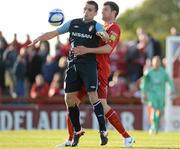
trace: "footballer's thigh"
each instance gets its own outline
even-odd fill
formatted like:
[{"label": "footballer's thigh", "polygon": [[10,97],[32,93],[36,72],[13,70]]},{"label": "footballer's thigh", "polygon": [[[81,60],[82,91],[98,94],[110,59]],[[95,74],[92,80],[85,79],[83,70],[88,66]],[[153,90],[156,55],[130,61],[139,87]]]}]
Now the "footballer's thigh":
[{"label": "footballer's thigh", "polygon": [[89,97],[91,104],[92,104],[98,101],[97,88],[98,90],[98,80],[97,71],[97,67],[96,63],[86,63],[79,65],[79,67],[78,68],[81,79],[82,78],[84,85]]},{"label": "footballer's thigh", "polygon": [[66,70],[64,83],[65,95],[65,100],[66,104],[69,108],[69,106],[73,106],[77,103],[78,97],[77,99],[78,92],[81,88],[82,84],[82,81],[78,73],[74,64],[73,63],[69,63],[67,68]]}]

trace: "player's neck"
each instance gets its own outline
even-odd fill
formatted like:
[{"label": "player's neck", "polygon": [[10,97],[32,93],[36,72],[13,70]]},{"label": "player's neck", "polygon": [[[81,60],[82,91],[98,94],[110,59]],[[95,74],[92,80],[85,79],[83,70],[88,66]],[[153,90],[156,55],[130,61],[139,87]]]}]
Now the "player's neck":
[{"label": "player's neck", "polygon": [[87,20],[83,18],[83,21],[86,23],[92,22],[93,20],[94,19],[88,20]]},{"label": "player's neck", "polygon": [[115,19],[110,19],[108,20],[107,20],[104,22],[105,26],[113,23],[113,22],[117,22],[116,21]]}]

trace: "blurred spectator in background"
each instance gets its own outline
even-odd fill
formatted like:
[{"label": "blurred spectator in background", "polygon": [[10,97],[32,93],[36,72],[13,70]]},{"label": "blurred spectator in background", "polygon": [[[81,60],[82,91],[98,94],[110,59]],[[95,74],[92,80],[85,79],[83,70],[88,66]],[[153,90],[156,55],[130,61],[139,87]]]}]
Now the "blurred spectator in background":
[{"label": "blurred spectator in background", "polygon": [[[0,55],[3,50],[3,53],[6,48],[7,48],[8,44],[4,36],[3,35],[2,31],[0,31]],[[2,50],[2,51],[1,52],[1,50]]]},{"label": "blurred spectator in background", "polygon": [[3,60],[3,56],[4,52],[6,49],[8,45],[6,40],[5,37],[4,37],[2,32],[0,30],[0,82],[1,94],[3,89],[4,91],[5,87],[5,77],[4,79],[5,73],[5,68]]},{"label": "blurred spectator in background", "polygon": [[22,47],[28,48],[26,47],[32,42],[30,38],[30,35],[28,34],[26,34],[26,40],[22,45]]},{"label": "blurred spectator in background", "polygon": [[15,85],[13,72],[13,68],[18,55],[16,47],[15,48],[14,44],[10,44],[6,50],[5,51],[3,55],[3,61],[5,68],[5,83],[6,87],[10,90],[8,91],[12,97],[16,97],[15,90]]},{"label": "blurred spectator in background", "polygon": [[67,66],[67,57],[63,56],[59,59],[58,67],[59,65],[59,70],[58,71],[62,77],[61,82],[62,84],[64,80],[65,71]]},{"label": "blurred spectator in background", "polygon": [[175,91],[173,82],[163,67],[161,67],[161,61],[159,56],[155,56],[152,60],[152,68],[144,74],[141,84],[142,102],[147,102],[151,109],[149,114],[151,125],[149,132],[150,134],[153,133],[157,133],[159,129],[159,125],[160,117],[164,109],[165,103],[165,92],[166,82],[168,82],[171,88],[171,92],[173,92]]},{"label": "blurred spectator in background", "polygon": [[42,73],[45,80],[48,84],[50,84],[52,80],[55,73],[58,72],[58,62],[56,61],[55,60],[51,55],[48,55],[46,59],[46,61],[42,66]]},{"label": "blurred spectator in background", "polygon": [[141,97],[140,88],[139,90],[139,85],[140,79],[139,79],[135,82],[133,82],[128,84],[129,86],[129,90],[126,94],[126,96],[130,98],[133,97],[140,98]]},{"label": "blurred spectator in background", "polygon": [[128,45],[129,46],[128,49],[126,56],[127,66],[127,72],[128,78],[130,82],[134,82],[136,81],[142,76],[143,72],[143,68],[144,64],[143,65],[144,61],[142,64],[142,56],[140,51],[137,47],[137,43],[132,41],[133,42],[129,42]]},{"label": "blurred spectator in background", "polygon": [[2,49],[6,49],[8,45],[6,40],[4,36],[3,35],[2,31],[0,31],[0,48]]},{"label": "blurred spectator in background", "polygon": [[65,43],[63,44],[62,45],[60,51],[60,56],[66,56],[67,57],[71,47],[70,43],[68,38],[67,38]]},{"label": "blurred spectator in background", "polygon": [[127,76],[127,67],[126,56],[128,48],[127,44],[122,42],[120,44],[120,41],[116,48],[117,50],[118,59],[117,60],[117,69],[119,72],[121,76]]},{"label": "blurred spectator in background", "polygon": [[47,97],[48,95],[49,87],[48,83],[45,82],[43,76],[40,74],[38,74],[35,79],[35,82],[34,82],[30,91],[30,97],[34,99],[35,98],[43,97]]},{"label": "blurred spectator in background", "polygon": [[41,41],[39,47],[38,55],[40,56],[40,57],[43,65],[46,61],[47,55],[51,54],[49,52],[50,50],[50,46],[49,41]]},{"label": "blurred spectator in background", "polygon": [[42,61],[40,57],[37,53],[37,49],[34,47],[28,47],[27,50],[27,59],[26,57],[27,65],[27,78],[29,82],[29,88],[31,88],[31,85],[34,83],[36,75],[40,73],[41,73],[42,63]]},{"label": "blurred spectator in background", "polygon": [[63,45],[64,44],[60,41],[60,37],[58,35],[56,38],[57,40],[55,46],[55,56],[57,61],[61,56],[61,48]]},{"label": "blurred spectator in background", "polygon": [[175,36],[179,35],[177,31],[176,27],[171,27],[170,30],[170,34],[171,36]]},{"label": "blurred spectator in background", "polygon": [[10,44],[14,46],[17,51],[18,54],[20,50],[22,46],[22,45],[17,39],[17,35],[18,34],[14,33],[14,37],[12,42]]},{"label": "blurred spectator in background", "polygon": [[26,69],[26,65],[24,57],[20,55],[19,54],[15,62],[13,69],[14,77],[15,81],[15,85],[16,95],[19,96],[25,96],[25,79]]},{"label": "blurred spectator in background", "polygon": [[156,56],[161,56],[161,46],[159,41],[152,36],[151,35],[150,33],[146,33],[140,26],[139,28],[137,28],[136,32],[138,39],[137,47],[140,51],[142,56],[142,58],[144,57],[144,60],[142,59],[142,63],[143,65],[144,63],[143,61],[147,58],[152,59],[152,57],[158,55]]},{"label": "blurred spectator in background", "polygon": [[165,56],[163,59],[162,57],[162,65],[165,69],[166,68],[167,62],[167,60]]},{"label": "blurred spectator in background", "polygon": [[126,56],[127,50],[127,46],[124,44],[119,42],[116,48],[115,48],[110,56],[111,62],[111,71],[112,73],[118,70],[121,76],[122,75],[126,75],[127,73],[127,64],[125,56]]},{"label": "blurred spectator in background", "polygon": [[145,57],[145,53],[148,40],[148,36],[146,32],[140,27],[139,26],[136,30],[136,34],[138,39],[137,42],[137,49],[139,49],[141,55],[143,56],[141,57],[142,59],[141,63],[144,64]]},{"label": "blurred spectator in background", "polygon": [[148,71],[150,70],[151,66],[151,59],[146,59],[145,64],[143,68],[143,74],[144,74]]},{"label": "blurred spectator in background", "polygon": [[50,85],[49,92],[48,91],[48,96],[51,97],[58,95],[64,95],[63,89],[63,85],[60,81],[62,80],[61,76],[62,77],[59,73],[55,73],[53,77],[53,79]]},{"label": "blurred spectator in background", "polygon": [[125,78],[121,76],[120,77],[120,73],[121,72],[117,71],[113,73],[112,79],[109,83],[109,95],[112,96],[125,96],[125,95],[128,91],[128,86]]},{"label": "blurred spectator in background", "polygon": [[148,33],[147,44],[145,50],[146,58],[151,59],[155,56],[160,56],[161,58],[161,46],[159,41],[155,39],[149,34]]}]

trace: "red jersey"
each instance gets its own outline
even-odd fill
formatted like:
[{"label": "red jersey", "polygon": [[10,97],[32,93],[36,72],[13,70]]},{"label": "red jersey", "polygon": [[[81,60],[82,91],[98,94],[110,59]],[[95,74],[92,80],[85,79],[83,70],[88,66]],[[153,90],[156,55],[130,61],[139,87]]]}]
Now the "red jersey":
[{"label": "red jersey", "polygon": [[109,57],[113,50],[117,45],[119,41],[121,32],[120,27],[116,22],[112,22],[114,23],[109,24],[106,26],[105,27],[106,31],[109,35],[110,39],[108,42],[101,41],[100,43],[100,47],[101,46],[108,44],[112,47],[112,51],[110,53],[106,54],[98,54],[97,53],[96,58],[98,65],[98,72],[102,74],[103,76],[108,78],[110,74],[110,57]]},{"label": "red jersey", "polygon": [[[102,99],[107,99],[107,94],[108,80],[110,73],[110,57],[109,57],[113,50],[117,45],[119,41],[120,37],[120,26],[116,23],[114,22],[110,24],[106,26],[105,25],[106,31],[109,35],[110,39],[108,42],[105,42],[101,41],[99,46],[102,46],[108,44],[112,47],[112,51],[110,53],[106,54],[96,54],[97,65],[98,71],[98,82],[99,80],[98,89],[98,97]],[[86,92],[84,88],[79,92],[78,97],[81,101],[82,100],[82,96],[83,98],[86,94]]]}]

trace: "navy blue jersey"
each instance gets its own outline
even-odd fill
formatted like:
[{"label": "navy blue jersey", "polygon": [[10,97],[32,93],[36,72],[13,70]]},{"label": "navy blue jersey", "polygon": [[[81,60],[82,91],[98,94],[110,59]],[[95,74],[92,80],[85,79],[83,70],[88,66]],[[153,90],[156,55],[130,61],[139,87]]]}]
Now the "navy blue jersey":
[{"label": "navy blue jersey", "polygon": [[[100,37],[96,35],[96,32],[101,31],[103,30],[103,26],[95,21],[94,20],[90,22],[86,22],[81,18],[79,19],[75,19],[68,22],[57,30],[60,34],[61,33],[69,32],[70,34],[69,40],[72,48],[78,46],[83,46],[91,48],[98,47],[99,45]],[[70,61],[74,61],[76,63],[81,63],[88,62],[86,63],[92,62],[96,62],[96,55],[94,54],[87,54],[76,57],[74,55],[72,51],[70,51],[69,54],[69,59]]]}]

